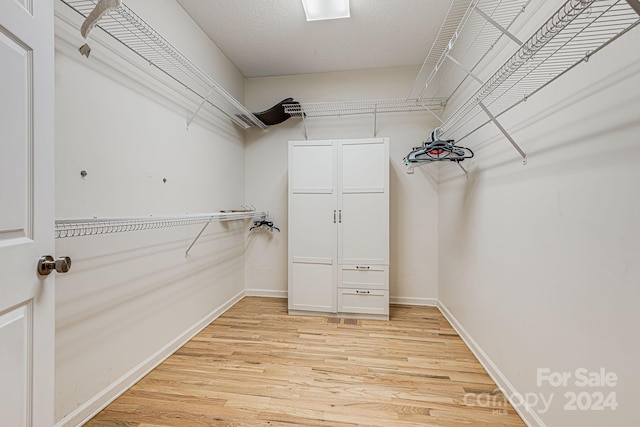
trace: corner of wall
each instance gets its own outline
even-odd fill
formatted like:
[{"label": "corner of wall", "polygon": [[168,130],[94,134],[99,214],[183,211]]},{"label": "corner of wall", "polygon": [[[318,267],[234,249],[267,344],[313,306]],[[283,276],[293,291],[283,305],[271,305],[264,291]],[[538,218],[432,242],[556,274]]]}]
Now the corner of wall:
[{"label": "corner of wall", "polygon": [[500,391],[523,420],[530,427],[546,427],[544,423],[537,414],[525,401],[522,396],[477,342],[473,338],[443,302],[438,300],[437,305],[439,310],[465,343],[470,350],[496,384]]}]

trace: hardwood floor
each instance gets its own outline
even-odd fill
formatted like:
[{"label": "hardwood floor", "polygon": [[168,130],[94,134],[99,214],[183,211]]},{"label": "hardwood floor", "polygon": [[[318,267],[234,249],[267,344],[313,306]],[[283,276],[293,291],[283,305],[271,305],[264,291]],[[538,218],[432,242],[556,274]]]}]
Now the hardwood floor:
[{"label": "hardwood floor", "polygon": [[128,427],[173,426],[350,426],[439,426],[443,427],[478,426],[525,426],[523,422],[503,397],[474,356],[436,308],[393,305],[389,322],[377,321],[288,316],[286,299],[246,297],[86,424],[91,427],[119,426]]}]

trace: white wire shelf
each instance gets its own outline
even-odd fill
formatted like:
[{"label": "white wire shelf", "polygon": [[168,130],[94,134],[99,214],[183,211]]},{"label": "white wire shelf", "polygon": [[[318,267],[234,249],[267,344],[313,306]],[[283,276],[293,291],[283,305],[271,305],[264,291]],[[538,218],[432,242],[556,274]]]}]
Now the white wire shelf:
[{"label": "white wire shelf", "polygon": [[306,103],[284,104],[285,112],[292,115],[306,118],[321,117],[330,117],[354,115],[401,112],[436,111],[444,109],[446,102],[446,98],[414,99],[406,99],[390,99],[368,100],[345,101],[323,102]]},{"label": "white wire shelf", "polygon": [[[123,3],[119,8],[112,11],[101,19],[97,26],[135,53],[201,98],[202,102],[207,102],[229,117],[232,121],[243,128],[254,127],[266,129],[266,125],[262,122],[200,68],[184,55]],[[99,0],[60,0],[85,18],[95,7]]]},{"label": "white wire shelf", "polygon": [[440,127],[443,138],[459,141],[489,122],[483,106],[496,118],[537,92],[554,80],[640,23],[640,17],[627,0],[569,0],[500,68],[465,102],[450,115]]},{"label": "white wire shelf", "polygon": [[443,65],[445,59],[445,53],[452,48],[466,21],[474,5],[477,4],[478,0],[452,0],[450,7],[437,35],[435,40],[430,49],[415,80],[411,91],[408,97],[419,98],[424,94],[426,88]]},{"label": "white wire shelf", "polygon": [[443,97],[450,99],[469,76],[464,70],[474,73],[494,46],[501,38],[505,37],[517,18],[522,15],[531,0],[453,0],[444,22],[416,78],[409,96],[417,98],[428,97]]},{"label": "white wire shelf", "polygon": [[199,224],[207,224],[213,222],[217,222],[248,219],[262,220],[267,218],[268,213],[264,211],[241,211],[237,212],[226,212],[191,214],[176,216],[169,216],[155,217],[151,216],[135,217],[106,218],[55,220],[55,239],[137,231]]}]

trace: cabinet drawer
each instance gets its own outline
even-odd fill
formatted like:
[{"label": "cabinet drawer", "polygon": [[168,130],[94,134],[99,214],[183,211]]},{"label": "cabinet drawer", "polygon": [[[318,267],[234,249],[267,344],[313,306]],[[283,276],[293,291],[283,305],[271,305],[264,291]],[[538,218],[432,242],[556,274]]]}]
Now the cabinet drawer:
[{"label": "cabinet drawer", "polygon": [[389,290],[389,281],[388,266],[372,265],[343,265],[339,267],[338,288],[348,288],[352,289],[359,288],[385,290]]},{"label": "cabinet drawer", "polygon": [[338,312],[349,313],[388,315],[389,311],[389,295],[387,290],[378,290],[359,288],[351,289],[338,289]]}]

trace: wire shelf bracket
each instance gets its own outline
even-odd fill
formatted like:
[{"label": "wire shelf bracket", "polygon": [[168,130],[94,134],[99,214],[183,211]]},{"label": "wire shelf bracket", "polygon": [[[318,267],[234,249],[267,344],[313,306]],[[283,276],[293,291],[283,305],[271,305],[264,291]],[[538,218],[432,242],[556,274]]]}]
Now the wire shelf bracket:
[{"label": "wire shelf bracket", "polygon": [[525,152],[521,148],[497,119],[487,108],[481,101],[479,105],[482,109],[496,126],[512,145],[516,149],[523,159],[523,165],[527,165],[527,156]]},{"label": "wire shelf bracket", "polygon": [[196,109],[192,114],[187,120],[186,125],[187,129],[189,129],[189,127],[192,122],[197,116],[199,112],[204,105],[204,104],[208,102],[210,97],[213,93],[213,89],[211,89],[202,100]]},{"label": "wire shelf bracket", "polygon": [[[242,214],[248,213],[253,213],[252,220],[254,221],[267,220],[269,213],[265,211],[263,212],[258,212],[247,210],[248,211],[238,212],[237,211],[239,218],[245,219],[249,218]],[[188,247],[185,252],[185,257],[188,257],[190,251],[196,243],[200,238],[210,223],[214,221],[210,220],[206,222],[202,228]]]},{"label": "wire shelf bracket", "polygon": [[524,43],[518,39],[514,34],[510,32],[496,21],[479,8],[476,4],[473,8],[476,13],[477,13],[487,21],[491,24],[503,34],[520,46]]},{"label": "wire shelf bracket", "polygon": [[463,172],[464,173],[466,178],[468,178],[468,172],[466,168],[462,166],[463,165],[459,162],[457,162],[457,164],[459,167]]},{"label": "wire shelf bracket", "polygon": [[[208,103],[231,119],[234,123],[243,128],[256,127],[264,130],[268,127],[207,74],[128,7],[122,2],[121,6],[102,17],[96,26],[146,61],[180,84],[201,99],[200,104],[195,111],[187,120],[187,127],[191,124],[204,104]],[[99,0],[60,0],[85,19],[97,4]]]},{"label": "wire shelf bracket", "polygon": [[472,78],[482,85],[486,83],[470,70],[466,68],[463,64],[448,54],[444,56],[456,65],[464,72],[470,77]]}]

